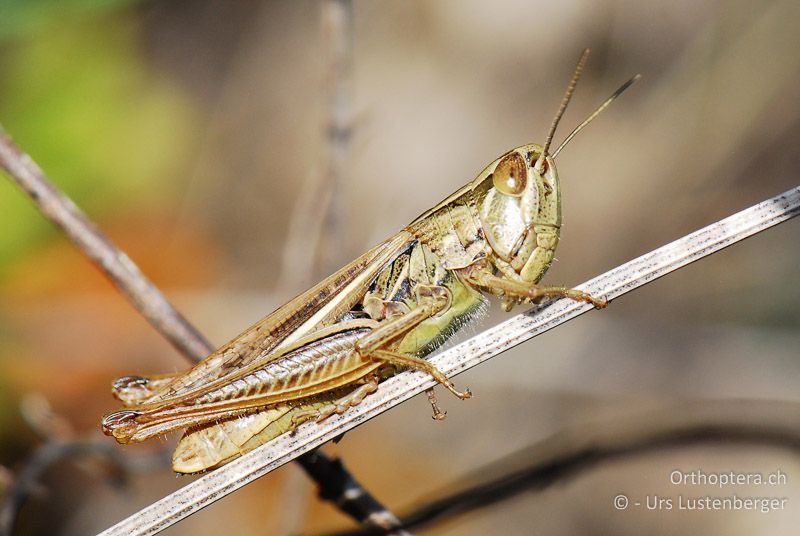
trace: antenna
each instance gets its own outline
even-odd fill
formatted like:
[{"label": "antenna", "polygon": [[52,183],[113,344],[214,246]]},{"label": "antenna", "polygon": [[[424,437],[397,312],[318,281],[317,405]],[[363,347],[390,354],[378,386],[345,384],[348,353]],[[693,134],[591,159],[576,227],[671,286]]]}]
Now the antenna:
[{"label": "antenna", "polygon": [[592,121],[614,101],[618,97],[632,85],[641,78],[641,74],[637,74],[626,82],[618,89],[599,107],[572,131],[558,147],[553,153],[552,158],[555,159],[560,152],[575,135]]},{"label": "antenna", "polygon": [[541,153],[534,166],[534,170],[537,174],[541,174],[542,168],[549,148],[558,125],[571,98],[584,67],[590,51],[587,47],[583,52],[577,64],[555,117],[552,123]]}]

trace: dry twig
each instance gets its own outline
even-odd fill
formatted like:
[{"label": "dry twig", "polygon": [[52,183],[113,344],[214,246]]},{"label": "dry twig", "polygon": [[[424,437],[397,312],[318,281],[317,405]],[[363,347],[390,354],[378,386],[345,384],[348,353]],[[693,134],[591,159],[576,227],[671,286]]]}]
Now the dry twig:
[{"label": "dry twig", "polygon": [[327,0],[321,4],[327,59],[327,80],[328,116],[326,128],[326,160],[323,172],[323,187],[328,193],[327,197],[328,203],[319,250],[319,266],[322,274],[333,273],[339,266],[341,252],[348,253],[346,225],[348,210],[346,204],[347,193],[345,188],[352,134],[351,123],[351,84],[353,65],[353,8],[351,0]]},{"label": "dry twig", "polygon": [[122,251],[61,191],[49,181],[33,159],[16,146],[8,134],[0,127],[0,165],[14,182],[28,194],[42,214],[62,230],[82,253],[104,272],[118,289],[147,320],[158,331],[181,353],[194,361],[200,361],[215,349],[169,302],[165,297],[144,275],[135,263]]},{"label": "dry twig", "polygon": [[302,184],[289,219],[282,259],[280,286],[291,288],[304,288],[322,276],[333,272],[340,267],[341,254],[348,252],[346,220],[348,212],[346,204],[347,194],[348,165],[354,131],[351,107],[351,94],[353,63],[353,8],[351,0],[325,0],[320,3],[325,67],[324,89],[326,98],[322,151],[324,157],[317,168],[309,172]]}]

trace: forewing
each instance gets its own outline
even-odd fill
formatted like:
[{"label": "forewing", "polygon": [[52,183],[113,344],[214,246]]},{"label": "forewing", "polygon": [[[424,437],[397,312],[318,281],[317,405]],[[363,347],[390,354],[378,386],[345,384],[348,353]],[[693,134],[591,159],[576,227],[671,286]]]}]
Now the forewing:
[{"label": "forewing", "polygon": [[414,238],[407,232],[401,231],[366,253],[307,291],[301,294],[249,328],[188,371],[140,403],[168,402],[178,397],[184,398],[207,388],[209,384],[218,385],[224,382],[226,377],[255,361],[264,363],[281,356],[279,349],[293,343],[316,330],[331,324],[344,313],[352,309],[362,298],[368,286],[381,270],[407,248]]}]

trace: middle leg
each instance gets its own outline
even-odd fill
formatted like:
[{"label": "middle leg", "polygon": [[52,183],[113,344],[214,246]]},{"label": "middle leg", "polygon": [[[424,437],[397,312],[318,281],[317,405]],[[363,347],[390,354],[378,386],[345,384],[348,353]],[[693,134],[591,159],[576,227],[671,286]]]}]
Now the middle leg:
[{"label": "middle leg", "polygon": [[[463,392],[457,391],[445,374],[427,360],[410,355],[388,350],[387,346],[393,341],[410,332],[425,320],[443,312],[449,307],[452,302],[450,292],[446,287],[431,285],[419,285],[417,289],[418,304],[406,313],[395,317],[387,321],[360,339],[355,346],[355,351],[362,356],[380,360],[393,365],[412,368],[428,373],[441,384],[461,399],[470,398],[471,394],[468,389]],[[434,411],[434,418],[441,419],[443,414],[436,405],[432,404]]]}]

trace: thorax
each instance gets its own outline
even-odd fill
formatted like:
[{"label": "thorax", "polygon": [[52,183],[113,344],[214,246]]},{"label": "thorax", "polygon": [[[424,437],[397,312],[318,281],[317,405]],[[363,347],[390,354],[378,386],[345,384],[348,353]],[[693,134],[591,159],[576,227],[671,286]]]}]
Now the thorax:
[{"label": "thorax", "polygon": [[480,292],[463,282],[456,273],[446,267],[439,255],[423,242],[417,241],[381,271],[367,292],[362,303],[362,309],[376,320],[388,311],[391,318],[393,314],[405,314],[419,305],[420,298],[417,293],[418,286],[443,286],[449,291],[450,301],[447,308],[438,314],[423,321],[397,343],[395,351],[423,356],[431,352],[465,324],[485,310],[487,304],[486,299]]}]

